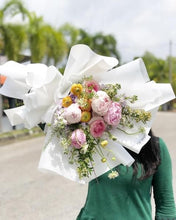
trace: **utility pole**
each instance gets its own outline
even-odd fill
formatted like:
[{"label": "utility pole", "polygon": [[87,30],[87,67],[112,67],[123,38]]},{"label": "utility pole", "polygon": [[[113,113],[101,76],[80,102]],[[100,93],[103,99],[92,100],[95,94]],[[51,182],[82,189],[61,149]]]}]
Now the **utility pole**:
[{"label": "utility pole", "polygon": [[[169,43],[169,82],[172,86],[172,40],[170,40]],[[171,110],[172,108],[172,104],[171,100],[168,104],[168,110]]]},{"label": "utility pole", "polygon": [[172,84],[172,42],[170,39],[169,44],[169,83]]}]

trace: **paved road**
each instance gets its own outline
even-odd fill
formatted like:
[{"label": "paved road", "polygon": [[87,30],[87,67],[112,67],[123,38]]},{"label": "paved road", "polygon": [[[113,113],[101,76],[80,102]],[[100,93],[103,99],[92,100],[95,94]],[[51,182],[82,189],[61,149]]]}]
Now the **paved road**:
[{"label": "paved road", "polygon": [[[87,191],[87,185],[80,185],[56,175],[50,174],[45,174],[38,171],[37,168],[38,162],[44,139],[41,137],[0,147],[0,220],[74,220],[84,203]],[[176,168],[176,144],[175,140],[176,132],[176,113],[159,113],[153,127],[156,135],[163,137],[168,146],[172,158],[174,171]],[[174,172],[174,182],[175,198],[176,196],[176,173]]]}]

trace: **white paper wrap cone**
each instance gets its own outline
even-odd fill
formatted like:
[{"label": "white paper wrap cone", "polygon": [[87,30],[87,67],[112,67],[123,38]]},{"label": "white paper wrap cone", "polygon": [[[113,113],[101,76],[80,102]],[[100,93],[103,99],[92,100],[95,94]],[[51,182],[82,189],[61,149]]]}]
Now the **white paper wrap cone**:
[{"label": "white paper wrap cone", "polygon": [[[32,64],[24,65],[11,61],[0,66],[0,73],[8,77],[5,83],[0,89],[0,93],[7,96],[22,99],[24,103],[23,106],[5,111],[12,125],[24,124],[26,128],[32,128],[41,122],[46,123],[52,123],[53,115],[57,107],[58,103],[63,97],[67,96],[72,84],[77,82],[85,76],[93,76],[93,79],[99,82],[99,84],[105,84],[109,83],[113,84],[117,83],[121,85],[120,93],[127,96],[138,95],[138,100],[132,104],[128,103],[133,109],[142,109],[151,112],[151,120],[143,126],[146,132],[142,133],[138,133],[141,123],[135,123],[133,130],[127,129],[123,132],[119,129],[112,130],[112,134],[117,137],[117,141],[113,141],[109,140],[109,148],[115,153],[116,161],[110,161],[108,167],[106,163],[100,163],[100,157],[96,154],[94,155],[95,171],[90,177],[80,180],[76,171],[76,166],[69,163],[66,155],[64,155],[62,147],[56,137],[51,138],[51,128],[46,129],[46,136],[45,145],[48,145],[42,151],[39,163],[39,169],[54,172],[71,180],[83,183],[87,182],[104,173],[110,169],[120,164],[129,166],[135,161],[125,149],[125,147],[139,154],[141,149],[149,139],[148,133],[151,128],[154,119],[159,106],[175,98],[174,93],[170,84],[160,84],[150,81],[144,64],[141,58],[113,69],[118,63],[117,59],[98,55],[93,52],[87,45],[76,45],[71,49],[65,71],[63,76],[54,66],[47,67],[45,64]],[[136,135],[127,135],[131,132],[136,132]],[[104,151],[105,156],[108,153]]]}]

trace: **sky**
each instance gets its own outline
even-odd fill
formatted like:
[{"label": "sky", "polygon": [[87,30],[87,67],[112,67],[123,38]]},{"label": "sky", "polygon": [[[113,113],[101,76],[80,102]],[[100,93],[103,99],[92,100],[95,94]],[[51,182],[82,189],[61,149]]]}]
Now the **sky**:
[{"label": "sky", "polygon": [[[176,56],[176,0],[99,0],[88,0],[90,1],[82,0],[22,0],[29,11],[35,11],[37,15],[43,16],[45,21],[55,27],[59,27],[67,22],[79,28],[83,28],[90,33],[102,32],[105,34],[113,34],[117,41],[117,48],[120,52],[122,61],[127,62],[131,60],[136,56],[142,56],[145,51],[150,51],[156,56],[165,59],[169,54],[169,42],[172,41],[172,55]],[[5,1],[7,0],[1,0],[0,7]]]}]

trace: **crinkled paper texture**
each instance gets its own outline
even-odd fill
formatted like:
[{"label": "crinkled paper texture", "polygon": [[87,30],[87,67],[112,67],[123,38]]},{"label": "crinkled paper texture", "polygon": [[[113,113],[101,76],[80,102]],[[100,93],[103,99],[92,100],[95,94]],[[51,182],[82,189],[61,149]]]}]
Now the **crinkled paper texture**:
[{"label": "crinkled paper texture", "polygon": [[[0,73],[8,77],[4,85],[0,90],[1,94],[11,97],[23,99],[24,106],[5,111],[12,125],[23,123],[27,128],[32,128],[41,122],[48,123],[52,123],[53,114],[60,99],[67,95],[72,84],[77,82],[85,76],[93,76],[94,80],[98,81],[100,84],[117,83],[121,84],[121,88],[120,93],[128,96],[137,95],[139,100],[132,104],[128,103],[133,108],[141,108],[152,113],[151,121],[144,125],[145,133],[133,135],[129,135],[117,129],[112,129],[112,134],[117,137],[117,141],[113,141],[109,140],[109,147],[114,153],[117,159],[116,161],[108,160],[109,164],[111,168],[121,164],[129,166],[135,161],[125,149],[125,147],[139,154],[141,149],[150,138],[148,134],[151,127],[159,106],[175,98],[172,88],[169,84],[160,84],[150,81],[144,64],[141,58],[113,69],[119,62],[114,58],[102,56],[95,54],[87,45],[75,45],[71,50],[65,70],[63,75],[53,66],[48,67],[43,64],[32,64],[24,65],[11,61],[6,63],[0,67]],[[80,180],[76,171],[76,166],[69,164],[67,156],[63,154],[63,149],[56,137],[51,138],[51,131],[49,127],[46,131],[45,148],[43,149],[39,163],[39,170],[51,171],[70,179],[81,183],[88,182],[96,177],[101,175],[110,169],[106,163],[102,163],[98,154],[94,155],[95,167],[95,172],[88,178]],[[125,132],[137,132],[142,124],[138,123],[131,129],[126,129]],[[104,150],[105,155],[108,153]]]}]

